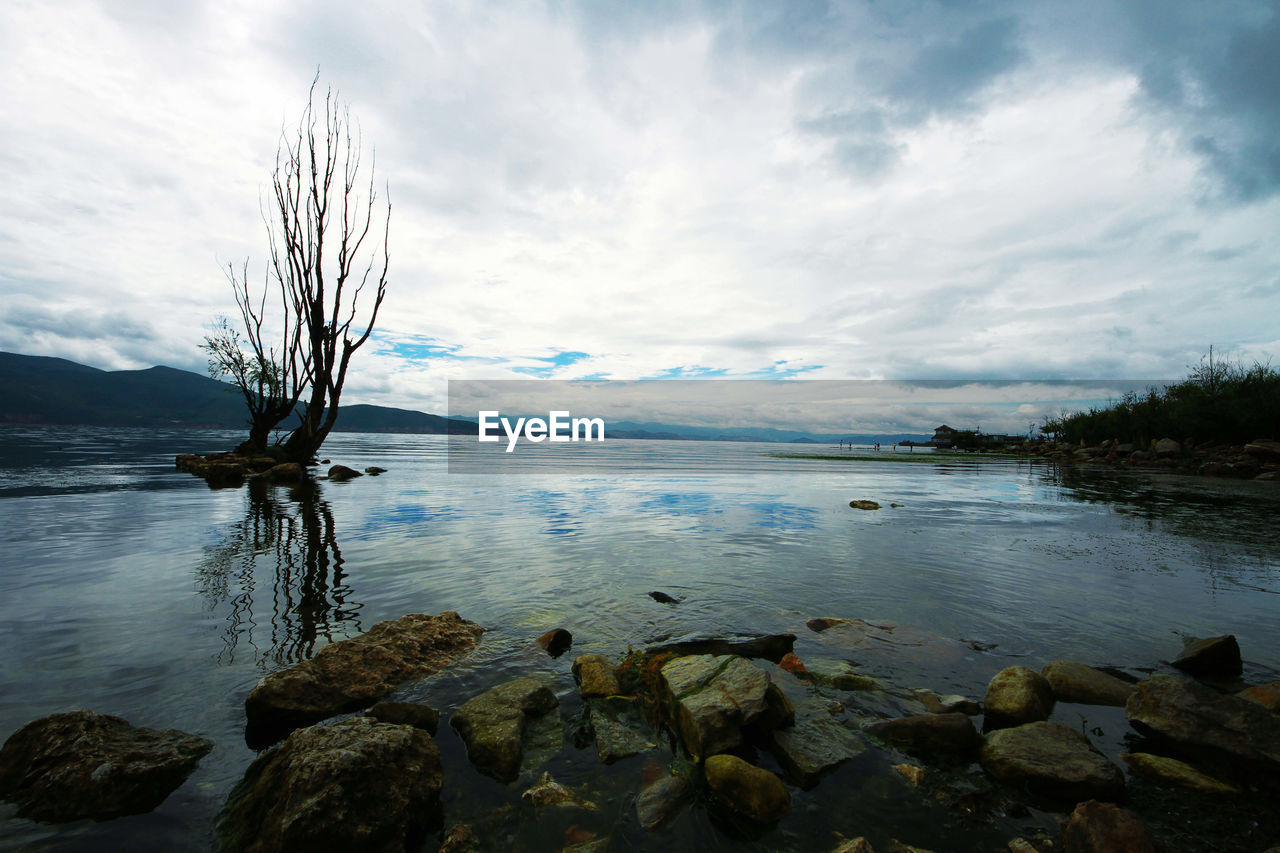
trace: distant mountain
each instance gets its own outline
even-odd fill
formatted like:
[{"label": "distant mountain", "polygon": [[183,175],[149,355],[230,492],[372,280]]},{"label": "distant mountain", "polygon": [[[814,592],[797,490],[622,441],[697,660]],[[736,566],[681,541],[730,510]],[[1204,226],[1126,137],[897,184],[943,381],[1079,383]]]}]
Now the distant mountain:
[{"label": "distant mountain", "polygon": [[[243,400],[235,386],[196,373],[163,366],[131,371],[105,371],[63,359],[0,352],[0,423],[247,429]],[[756,442],[888,444],[909,441],[926,442],[931,436],[907,434],[828,434],[786,429],[743,427],[698,427],[649,422],[606,421],[606,436],[616,438]],[[412,410],[366,405],[342,406],[334,431],[355,432],[475,435],[478,427],[474,420],[444,417]]]},{"label": "distant mountain", "polygon": [[861,444],[889,444],[913,441],[923,443],[930,439],[932,435],[901,433],[868,434],[864,433],[820,433],[801,430],[760,427],[717,427],[685,426],[654,422],[606,421],[606,436],[622,438],[651,438],[718,441],[835,444],[839,442]]},{"label": "distant mountain", "polygon": [[[241,429],[247,426],[243,400],[234,386],[195,373],[161,366],[131,371],[105,371],[62,359],[0,352],[0,423],[209,428]],[[415,411],[367,405],[341,406],[334,431],[440,434],[475,434],[476,425],[468,422]]]}]

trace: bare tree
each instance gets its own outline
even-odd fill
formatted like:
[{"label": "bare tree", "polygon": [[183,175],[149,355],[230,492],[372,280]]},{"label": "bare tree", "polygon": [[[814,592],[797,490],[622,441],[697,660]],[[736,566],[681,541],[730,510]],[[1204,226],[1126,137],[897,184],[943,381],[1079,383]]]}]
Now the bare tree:
[{"label": "bare tree", "polygon": [[[318,451],[335,422],[351,356],[369,338],[385,295],[389,265],[388,241],[391,206],[387,198],[379,236],[373,219],[376,200],[373,163],[368,170],[367,186],[362,178],[361,141],[358,126],[353,130],[348,108],[328,89],[320,111],[316,102],[318,77],[310,89],[307,105],[295,136],[281,139],[273,181],[274,211],[279,217],[271,231],[271,268],[305,327],[312,374],[309,398],[296,426],[284,444],[290,458],[306,461]],[[363,315],[359,309],[360,295],[372,284],[371,305]]]},{"label": "bare tree", "polygon": [[[242,394],[249,414],[250,436],[237,450],[244,454],[261,453],[266,449],[272,430],[295,411],[303,394],[311,384],[312,366],[299,308],[290,298],[290,293],[268,274],[259,293],[250,285],[247,260],[239,272],[229,263],[226,273],[236,299],[245,333],[244,338],[227,317],[221,318],[201,346],[209,355],[209,372],[215,379],[226,375]],[[269,316],[267,295],[277,293],[281,300],[278,318]]]},{"label": "bare tree", "polygon": [[249,285],[247,261],[239,275],[230,265],[228,271],[246,335],[247,353],[238,332],[225,321],[205,343],[211,370],[230,376],[245,396],[251,419],[250,447],[264,449],[272,429],[297,411],[298,422],[282,444],[287,458],[305,462],[317,452],[335,423],[351,355],[369,338],[385,295],[389,265],[388,244],[391,205],[388,197],[383,214],[375,218],[377,203],[372,162],[364,178],[360,132],[331,88],[318,104],[318,75],[310,87],[307,105],[295,132],[281,134],[272,181],[272,197],[262,212],[270,243],[270,258],[261,294]]}]

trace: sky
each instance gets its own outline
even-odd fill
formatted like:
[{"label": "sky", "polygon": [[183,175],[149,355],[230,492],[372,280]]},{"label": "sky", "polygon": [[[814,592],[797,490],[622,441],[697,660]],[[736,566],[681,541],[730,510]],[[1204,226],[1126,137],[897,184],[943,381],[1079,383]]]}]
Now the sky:
[{"label": "sky", "polygon": [[343,401],[444,412],[448,380],[717,378],[881,379],[1182,377],[1208,350],[1262,362],[1280,353],[1280,4],[1080,0],[1065,2],[764,2],[312,2],[7,0],[0,16],[0,350],[67,358],[111,370],[167,365],[204,372],[200,342],[218,316],[236,313],[224,267],[245,262],[261,277],[269,243],[261,212],[282,131],[296,126],[315,75],[351,107],[380,193],[391,197],[389,289],[373,335],[354,359]]}]

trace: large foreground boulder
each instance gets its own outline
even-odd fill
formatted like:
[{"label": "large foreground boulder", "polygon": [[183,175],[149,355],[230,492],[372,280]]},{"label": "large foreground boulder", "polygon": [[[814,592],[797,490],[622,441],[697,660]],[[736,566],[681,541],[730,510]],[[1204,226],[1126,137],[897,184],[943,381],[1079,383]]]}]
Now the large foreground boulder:
[{"label": "large foreground boulder", "polygon": [[1236,695],[1224,694],[1193,681],[1173,676],[1157,675],[1140,683],[1125,707],[1128,722],[1139,732],[1169,741],[1195,752],[1215,754],[1254,764],[1280,765],[1280,716],[1260,705]]},{"label": "large foreground boulder", "polygon": [[558,699],[550,688],[537,679],[525,677],[516,679],[491,689],[469,700],[461,706],[451,719],[451,726],[456,729],[466,744],[468,757],[478,770],[504,783],[514,781],[519,774],[524,745],[524,733],[530,721],[558,708]]},{"label": "large foreground boulder", "polygon": [[1065,702],[1123,707],[1128,698],[1134,691],[1134,685],[1107,673],[1075,661],[1059,660],[1045,666],[1041,673],[1050,685],[1057,700]]},{"label": "large foreground boulder", "polygon": [[137,728],[120,718],[79,709],[34,720],[13,734],[0,750],[0,799],[18,804],[17,815],[45,822],[63,822],[87,818],[101,821],[125,815],[144,813],[155,808],[190,775],[202,757],[212,749],[211,741],[178,731]]},{"label": "large foreground boulder", "polygon": [[662,667],[661,674],[675,725],[686,750],[696,758],[729,751],[743,743],[743,728],[754,725],[768,731],[784,721],[787,714],[794,715],[789,702],[771,682],[770,675],[743,658],[733,655],[691,655],[674,659]]},{"label": "large foreground boulder", "polygon": [[438,750],[432,738],[422,729],[359,717],[327,726],[314,726],[293,732],[283,743],[256,758],[229,796],[218,826],[223,853],[265,853],[269,851],[310,853],[344,850],[401,853],[420,844],[434,816],[442,784],[442,768]]},{"label": "large foreground boulder", "polygon": [[1114,800],[1124,794],[1124,779],[1122,771],[1094,747],[1082,733],[1062,723],[1039,721],[1012,728],[1001,729],[987,735],[980,754],[981,765],[996,779],[1006,784],[1024,787],[1034,793],[1053,800],[1074,802],[1089,799]]},{"label": "large foreground boulder", "polygon": [[363,708],[392,692],[402,682],[437,672],[474,649],[484,629],[451,611],[435,616],[414,613],[399,619],[375,624],[367,633],[323,647],[313,658],[262,678],[246,699],[247,739],[253,746],[269,745],[294,728],[318,722],[336,714]]}]

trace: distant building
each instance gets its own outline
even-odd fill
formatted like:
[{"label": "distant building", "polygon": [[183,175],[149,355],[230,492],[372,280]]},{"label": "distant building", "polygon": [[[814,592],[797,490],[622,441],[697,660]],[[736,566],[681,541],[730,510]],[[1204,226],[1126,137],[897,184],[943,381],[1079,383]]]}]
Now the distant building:
[{"label": "distant building", "polygon": [[1026,440],[1026,436],[1001,434],[985,434],[975,430],[956,430],[944,424],[936,428],[934,435],[929,444],[935,447],[956,447],[964,449],[975,449],[999,447],[1020,444]]},{"label": "distant building", "polygon": [[955,444],[958,432],[945,424],[935,428],[934,437],[929,442],[932,446],[942,447],[950,447]]}]

